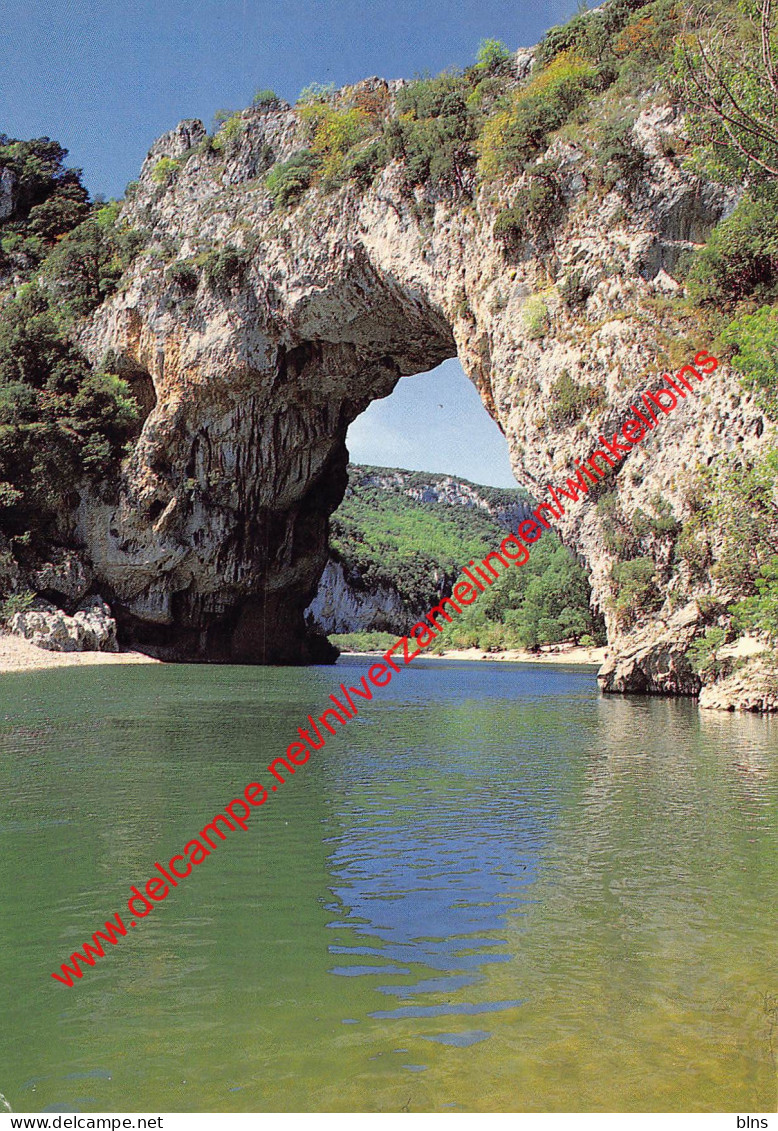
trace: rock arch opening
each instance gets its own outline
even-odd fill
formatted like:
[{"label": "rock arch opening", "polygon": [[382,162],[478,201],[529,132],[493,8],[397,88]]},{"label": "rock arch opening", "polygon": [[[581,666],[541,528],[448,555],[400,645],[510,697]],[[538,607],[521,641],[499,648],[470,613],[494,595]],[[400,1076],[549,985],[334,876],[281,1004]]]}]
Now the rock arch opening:
[{"label": "rock arch opening", "polygon": [[388,397],[374,401],[349,427],[346,440],[351,464],[404,468],[408,470],[453,475],[481,485],[515,490],[517,483],[511,465],[507,440],[502,430],[487,410],[473,383],[466,376],[458,360],[453,357],[434,370],[401,379]]},{"label": "rock arch opening", "polygon": [[[472,535],[489,528],[488,550],[529,512],[511,469],[507,440],[455,358],[431,371],[401,378],[387,397],[374,400],[348,428],[349,484],[343,501],[330,519],[329,557],[306,615],[308,628],[330,636],[372,633],[405,634],[442,595],[449,595],[457,570],[468,561],[464,531]],[[349,640],[337,640],[338,646],[349,647]],[[462,545],[451,553],[461,535]]]},{"label": "rock arch opening", "polygon": [[429,371],[458,353],[450,319],[420,291],[400,287],[393,277],[377,272],[364,255],[351,257],[337,280],[324,287],[306,287],[281,317],[261,273],[251,280],[251,292],[219,299],[229,309],[227,319],[216,313],[195,331],[167,324],[155,338],[148,328],[151,312],[127,311],[125,335],[119,318],[110,323],[110,336],[101,343],[129,359],[124,372],[148,372],[156,393],[124,481],[118,506],[109,514],[93,514],[85,532],[90,556],[118,619],[124,642],[179,660],[255,663],[311,662],[335,658],[326,639],[306,629],[304,616],[327,560],[327,521],[346,491],[347,427],[376,399],[388,396],[403,375]]}]

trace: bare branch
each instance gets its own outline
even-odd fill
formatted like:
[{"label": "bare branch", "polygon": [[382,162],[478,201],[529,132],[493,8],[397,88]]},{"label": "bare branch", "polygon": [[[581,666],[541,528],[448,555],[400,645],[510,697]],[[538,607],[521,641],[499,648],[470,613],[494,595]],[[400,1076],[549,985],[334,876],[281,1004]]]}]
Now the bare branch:
[{"label": "bare branch", "polygon": [[[697,46],[706,69],[724,93],[742,120],[738,124],[747,131],[761,137],[770,144],[778,144],[778,135],[776,131],[774,122],[769,124],[764,123],[761,118],[751,112],[744,109],[735,97],[721,70],[717,70],[713,62],[707,54],[701,42]],[[708,87],[710,100],[720,105],[720,101],[715,95],[714,87]]]},{"label": "bare branch", "polygon": [[778,73],[773,59],[772,44],[772,17],[771,8],[772,0],[762,0],[760,28],[761,34],[761,42],[762,60],[770,86],[774,93],[778,96]]},{"label": "bare branch", "polygon": [[[705,13],[688,14],[684,21],[680,43],[682,68],[681,85],[687,102],[702,115],[703,123],[707,115],[723,131],[726,141],[709,136],[706,140],[717,148],[735,152],[768,175],[778,177],[778,170],[770,152],[778,153],[778,77],[772,51],[772,0],[759,0],[759,27],[755,17],[751,18],[756,37],[751,48],[743,38],[742,25],[737,28],[730,21],[707,23]],[[742,74],[758,77],[760,68],[765,75],[764,93],[767,97],[767,107],[746,108],[738,79]]]},{"label": "bare branch", "polygon": [[773,176],[778,177],[778,167],[771,166],[751,151],[746,148],[733,131],[729,123],[722,114],[713,107],[709,107],[720,119],[723,128],[730,139],[731,144],[744,156],[750,161],[754,163]]}]

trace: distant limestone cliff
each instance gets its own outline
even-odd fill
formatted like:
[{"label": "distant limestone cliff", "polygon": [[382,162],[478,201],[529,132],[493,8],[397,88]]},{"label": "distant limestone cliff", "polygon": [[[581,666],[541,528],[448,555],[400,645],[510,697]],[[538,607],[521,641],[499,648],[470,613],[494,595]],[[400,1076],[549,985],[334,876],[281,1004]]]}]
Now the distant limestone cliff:
[{"label": "distant limestone cliff", "polygon": [[327,635],[360,632],[386,632],[398,635],[406,633],[443,594],[449,594],[463,564],[473,555],[483,556],[531,513],[532,500],[520,490],[505,490],[476,485],[455,476],[377,467],[349,465],[349,483],[342,504],[331,520],[330,555],[305,618],[313,628]]}]

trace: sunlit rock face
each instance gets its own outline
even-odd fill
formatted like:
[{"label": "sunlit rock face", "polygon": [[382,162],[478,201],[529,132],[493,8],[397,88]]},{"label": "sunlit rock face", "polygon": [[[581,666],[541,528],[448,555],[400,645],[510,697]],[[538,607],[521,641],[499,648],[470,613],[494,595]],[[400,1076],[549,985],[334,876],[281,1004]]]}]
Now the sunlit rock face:
[{"label": "sunlit rock face", "polygon": [[[699,182],[664,153],[663,137],[680,126],[673,108],[653,106],[639,117],[633,135],[647,157],[645,181],[630,194],[619,184],[602,199],[587,191],[587,157],[574,143],[554,144],[566,206],[565,218],[550,239],[507,250],[492,234],[495,216],[515,194],[515,183],[499,182],[465,200],[408,195],[396,164],[383,169],[369,189],[310,190],[289,210],[275,210],[263,182],[267,168],[303,145],[302,125],[291,108],[244,111],[238,141],[220,153],[193,151],[205,134],[200,122],[185,122],[154,144],[125,213],[130,223],[149,232],[147,251],[134,262],[118,292],[82,328],[81,342],[96,363],[111,350],[114,367],[148,392],[146,422],[123,475],[118,500],[84,499],[79,516],[80,538],[125,641],[157,647],[165,655],[197,660],[273,663],[327,659],[327,643],[306,630],[304,615],[327,559],[327,520],[345,491],[346,429],[373,399],[389,394],[400,376],[425,371],[456,355],[507,438],[517,481],[537,495],[571,475],[573,464],[619,425],[636,393],[650,385],[658,354],[679,331],[661,307],[679,255],[733,206],[733,195]],[[626,514],[658,495],[682,518],[687,470],[738,444],[752,449],[768,439],[760,412],[722,365],[699,395],[686,402],[626,458],[609,484]],[[612,560],[596,503],[590,497],[568,506],[557,529],[590,570],[594,600],[606,615],[613,651],[629,653],[631,632],[619,629],[610,605]],[[659,541],[642,549],[655,557],[668,599],[654,617],[664,650],[671,613],[695,595]],[[215,279],[204,269],[185,289],[171,268],[229,246],[241,251],[240,267]],[[563,372],[593,394],[575,420],[554,413],[552,387]],[[689,691],[681,679],[663,686],[663,664],[645,663],[651,691]],[[168,183],[160,185],[152,174],[163,156],[181,162]],[[572,275],[585,284],[584,301],[572,307],[562,296]],[[544,304],[542,333],[528,316],[527,299]],[[652,622],[637,624],[642,648]],[[427,438],[434,450],[435,420],[429,420]]]}]

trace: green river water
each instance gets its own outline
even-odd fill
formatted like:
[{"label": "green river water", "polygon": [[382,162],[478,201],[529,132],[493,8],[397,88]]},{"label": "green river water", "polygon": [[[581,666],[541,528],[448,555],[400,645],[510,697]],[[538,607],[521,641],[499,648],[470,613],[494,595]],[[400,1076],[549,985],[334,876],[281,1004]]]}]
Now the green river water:
[{"label": "green river water", "polygon": [[335,668],[283,669],[177,666],[96,667],[3,676],[0,709],[0,980],[2,987],[0,1090],[14,1111],[775,1111],[778,1080],[778,722],[699,712],[691,701],[598,697],[593,669],[419,660],[398,676],[256,813],[248,833],[236,832],[70,990],[50,976],[114,911],[124,915],[131,883],[145,884],[155,860],[167,861],[252,779],[269,781],[265,767],[290,742],[309,711],[320,714],[340,679],[358,680],[371,662],[344,657]]}]

